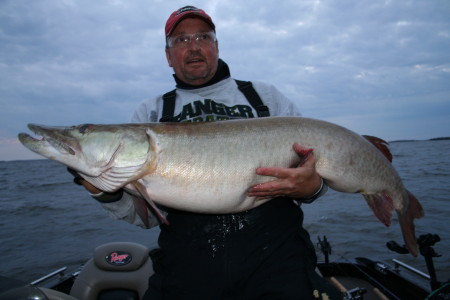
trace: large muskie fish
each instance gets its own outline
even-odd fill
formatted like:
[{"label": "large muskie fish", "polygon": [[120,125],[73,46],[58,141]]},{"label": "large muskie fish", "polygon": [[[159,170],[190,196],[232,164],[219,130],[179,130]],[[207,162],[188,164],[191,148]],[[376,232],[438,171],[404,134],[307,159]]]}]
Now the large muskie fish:
[{"label": "large muskie fish", "polygon": [[316,161],[316,170],[333,190],[350,193],[361,193],[381,222],[389,227],[392,216],[392,210],[396,210],[406,244],[412,255],[417,255],[418,249],[414,229],[413,219],[423,217],[423,210],[416,198],[405,189],[399,176],[387,158],[371,143],[361,136],[334,124],[312,119],[296,117],[278,117],[203,123],[164,123],[101,125],[84,125],[69,127],[49,127],[29,124],[29,128],[43,139],[36,139],[26,134],[19,134],[19,140],[29,149],[45,157],[57,161],[78,171],[82,177],[101,190],[112,192],[123,187],[133,193],[137,192],[155,208],[153,201],[172,208],[201,213],[231,213],[251,209],[265,202],[245,195],[250,186],[274,179],[254,174],[256,168],[265,166],[296,167],[302,159],[293,149],[294,142],[313,151]]}]

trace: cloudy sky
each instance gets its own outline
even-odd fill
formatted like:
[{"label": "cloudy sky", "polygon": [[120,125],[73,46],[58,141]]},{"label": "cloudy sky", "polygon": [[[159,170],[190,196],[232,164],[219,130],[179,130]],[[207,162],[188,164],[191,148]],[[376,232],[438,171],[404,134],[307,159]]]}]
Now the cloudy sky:
[{"label": "cloudy sky", "polygon": [[26,123],[54,125],[72,125],[84,123],[127,123],[139,101],[172,90],[174,83],[164,55],[164,24],[171,12],[187,4],[203,8],[211,15],[216,25],[221,58],[229,64],[233,78],[268,82],[275,85],[298,105],[304,116],[322,119],[348,127],[358,133],[374,135],[387,140],[408,139],[425,139],[450,135],[450,2],[446,0],[354,0],[245,0],[176,1],[158,0],[1,0],[0,9],[0,160],[39,158],[18,143],[16,137],[19,132],[29,132]]}]

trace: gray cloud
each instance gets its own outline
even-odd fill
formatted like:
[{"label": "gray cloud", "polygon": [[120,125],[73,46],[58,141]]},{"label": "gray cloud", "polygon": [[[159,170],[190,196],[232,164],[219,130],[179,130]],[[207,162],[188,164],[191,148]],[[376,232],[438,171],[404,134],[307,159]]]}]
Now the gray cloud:
[{"label": "gray cloud", "polygon": [[[377,135],[385,139],[424,138],[448,135],[450,106],[450,58],[448,54],[450,47],[450,4],[446,1],[263,1],[199,1],[198,5],[211,14],[217,26],[221,57],[230,64],[233,77],[244,79],[271,82],[296,102],[305,115],[336,122],[360,133]],[[85,122],[102,123],[127,122],[137,104],[141,100],[173,89],[172,72],[165,61],[163,32],[165,21],[171,12],[186,4],[180,1],[69,1],[43,0],[39,1],[5,0],[0,3],[0,90],[1,118],[0,141],[9,141],[0,143],[0,159],[12,159],[2,150],[7,144],[9,149],[18,132],[25,130],[26,123],[33,122],[57,125],[71,125]]]}]

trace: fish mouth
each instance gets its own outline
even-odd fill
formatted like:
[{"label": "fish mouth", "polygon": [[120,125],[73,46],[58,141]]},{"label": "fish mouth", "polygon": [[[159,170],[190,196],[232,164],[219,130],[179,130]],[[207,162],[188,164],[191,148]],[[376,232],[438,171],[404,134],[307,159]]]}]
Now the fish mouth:
[{"label": "fish mouth", "polygon": [[28,127],[35,135],[40,137],[35,138],[28,134],[24,133],[20,133],[18,136],[19,141],[25,146],[31,150],[46,157],[45,153],[47,153],[50,146],[57,151],[62,154],[76,155],[75,147],[68,137],[58,133],[68,128],[66,127],[53,127],[34,124],[28,124]]}]

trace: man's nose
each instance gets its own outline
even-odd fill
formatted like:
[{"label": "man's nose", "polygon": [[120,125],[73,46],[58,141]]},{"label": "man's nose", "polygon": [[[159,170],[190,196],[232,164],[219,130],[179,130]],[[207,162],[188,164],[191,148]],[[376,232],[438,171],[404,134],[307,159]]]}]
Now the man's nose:
[{"label": "man's nose", "polygon": [[196,50],[201,48],[200,43],[197,39],[193,38],[191,38],[188,44],[188,49],[192,50]]}]

